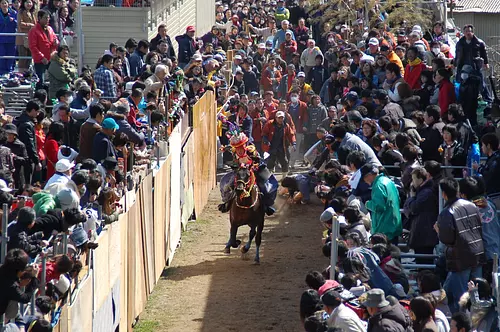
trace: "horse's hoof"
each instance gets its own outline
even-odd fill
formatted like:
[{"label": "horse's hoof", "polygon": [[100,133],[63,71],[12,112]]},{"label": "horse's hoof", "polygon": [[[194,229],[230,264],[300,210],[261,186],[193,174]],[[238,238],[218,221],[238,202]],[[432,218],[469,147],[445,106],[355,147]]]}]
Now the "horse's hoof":
[{"label": "horse's hoof", "polygon": [[224,251],[225,254],[230,254],[230,248],[225,248]]},{"label": "horse's hoof", "polygon": [[260,265],[260,260],[254,260],[253,266],[254,265]]},{"label": "horse's hoof", "polygon": [[249,259],[249,254],[247,253],[243,253],[242,251],[241,255],[241,259],[244,261],[250,260]]},{"label": "horse's hoof", "polygon": [[241,253],[245,254],[250,250],[245,247],[247,246],[242,246],[240,249]]},{"label": "horse's hoof", "polygon": [[232,245],[232,248],[238,248],[241,244],[241,240],[236,240],[234,245]]}]

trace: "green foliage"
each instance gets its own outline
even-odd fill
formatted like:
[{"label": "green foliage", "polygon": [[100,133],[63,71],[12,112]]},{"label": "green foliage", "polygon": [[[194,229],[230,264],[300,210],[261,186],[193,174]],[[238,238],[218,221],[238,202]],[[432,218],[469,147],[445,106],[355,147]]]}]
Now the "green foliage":
[{"label": "green foliage", "polygon": [[[367,8],[370,28],[376,27],[379,22],[378,14],[375,10],[376,6],[376,0],[329,0],[324,4],[320,4],[320,0],[310,0],[312,6],[311,17],[319,11],[323,12],[320,17],[313,19],[314,22],[318,22],[323,24],[328,22],[332,25],[339,23],[345,23],[352,24],[357,18],[365,19],[362,14]],[[405,21],[408,28],[416,24],[420,25],[424,30],[432,26],[433,16],[433,11],[425,8],[415,0],[386,0],[379,5],[379,9],[387,13],[386,22],[393,28],[399,28]]]}]

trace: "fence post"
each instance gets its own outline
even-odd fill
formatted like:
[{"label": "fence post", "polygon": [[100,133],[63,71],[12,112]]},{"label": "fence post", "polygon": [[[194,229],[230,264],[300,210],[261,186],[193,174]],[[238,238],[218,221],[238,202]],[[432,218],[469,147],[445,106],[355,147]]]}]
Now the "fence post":
[{"label": "fence post", "polygon": [[68,251],[68,236],[65,232],[63,235],[63,240],[62,238],[63,244],[63,254],[66,255]]},{"label": "fence post", "polygon": [[1,246],[0,255],[0,264],[3,264],[7,253],[7,247],[9,238],[7,233],[8,223],[8,205],[3,203],[2,230]]},{"label": "fence post", "polygon": [[332,224],[331,243],[331,258],[330,275],[330,279],[333,280],[335,279],[335,270],[338,258],[338,247],[337,240],[339,236],[339,222],[335,220],[334,220]]},{"label": "fence post", "polygon": [[47,260],[45,251],[44,253],[43,251],[42,258],[42,272],[40,284],[39,288],[40,292],[40,295],[45,295],[46,287],[46,260]]},{"label": "fence post", "polygon": [[438,197],[439,207],[439,211],[440,213],[443,209],[443,204],[442,191],[440,186],[438,185],[439,191],[438,190],[439,195]]}]

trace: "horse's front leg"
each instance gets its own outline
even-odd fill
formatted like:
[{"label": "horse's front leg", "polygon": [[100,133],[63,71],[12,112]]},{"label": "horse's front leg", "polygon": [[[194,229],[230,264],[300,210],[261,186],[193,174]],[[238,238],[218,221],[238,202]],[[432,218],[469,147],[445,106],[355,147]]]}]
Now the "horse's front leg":
[{"label": "horse's front leg", "polygon": [[230,253],[230,249],[231,247],[236,248],[238,247],[237,240],[236,242],[237,231],[238,227],[233,224],[231,224],[230,235],[229,241],[227,243],[225,249],[225,253],[229,254]]},{"label": "horse's front leg", "polygon": [[256,238],[255,236],[256,247],[256,251],[255,258],[254,260],[255,264],[260,264],[260,248],[262,237],[262,233],[264,225],[264,218],[262,215],[262,220],[257,227]]},{"label": "horse's front leg", "polygon": [[249,239],[245,246],[242,247],[241,250],[242,253],[245,254],[248,252],[251,246],[253,240],[256,234],[256,226],[250,226]]}]

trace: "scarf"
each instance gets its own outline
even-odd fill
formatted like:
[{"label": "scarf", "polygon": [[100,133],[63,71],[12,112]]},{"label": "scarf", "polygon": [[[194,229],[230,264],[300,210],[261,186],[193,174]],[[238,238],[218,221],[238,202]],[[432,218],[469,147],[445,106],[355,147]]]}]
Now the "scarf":
[{"label": "scarf", "polygon": [[488,206],[488,202],[487,200],[484,196],[480,196],[482,197],[479,197],[472,199],[472,202],[479,208],[484,208]]},{"label": "scarf", "polygon": [[414,67],[420,65],[422,63],[421,59],[417,57],[416,59],[412,61],[408,60],[408,65],[409,63],[410,67]]}]

